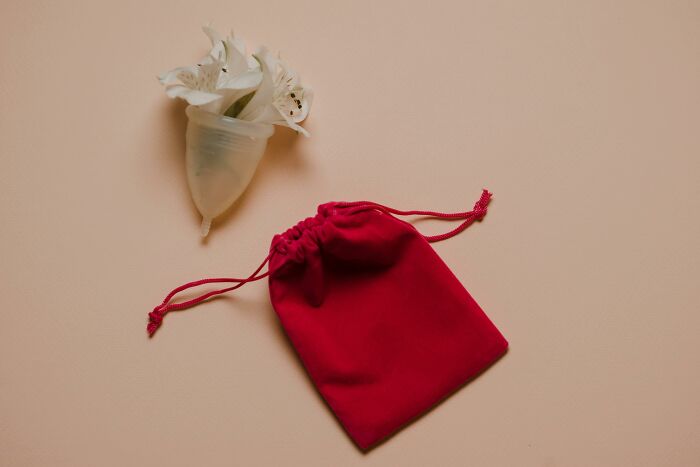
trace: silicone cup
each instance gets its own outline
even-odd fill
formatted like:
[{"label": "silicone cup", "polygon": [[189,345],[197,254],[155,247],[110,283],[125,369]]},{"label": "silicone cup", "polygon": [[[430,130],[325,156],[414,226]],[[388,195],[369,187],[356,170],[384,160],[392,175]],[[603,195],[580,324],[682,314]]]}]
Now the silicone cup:
[{"label": "silicone cup", "polygon": [[205,111],[196,106],[189,106],[186,110],[188,121],[186,136],[186,155],[187,177],[192,197],[196,207],[202,216],[201,233],[203,237],[208,235],[212,220],[228,209],[244,191],[250,182],[267,145],[267,141],[274,131],[272,124],[249,122]]}]

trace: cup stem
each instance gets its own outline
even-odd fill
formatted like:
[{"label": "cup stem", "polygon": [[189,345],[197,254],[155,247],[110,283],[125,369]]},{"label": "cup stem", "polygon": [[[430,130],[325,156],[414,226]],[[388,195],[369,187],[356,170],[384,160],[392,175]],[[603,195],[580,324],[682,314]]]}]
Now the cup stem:
[{"label": "cup stem", "polygon": [[208,234],[210,230],[212,219],[208,218],[203,218],[202,221],[200,229],[201,235],[203,238],[208,236]]}]

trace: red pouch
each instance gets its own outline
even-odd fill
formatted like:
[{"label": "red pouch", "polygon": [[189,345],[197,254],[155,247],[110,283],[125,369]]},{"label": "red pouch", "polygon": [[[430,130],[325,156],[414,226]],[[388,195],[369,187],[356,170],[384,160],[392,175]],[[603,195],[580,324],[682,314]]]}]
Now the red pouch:
[{"label": "red pouch", "polygon": [[[347,432],[360,448],[366,449],[392,434],[445,398],[487,367],[505,352],[509,344],[429,244],[454,236],[485,215],[491,195],[485,190],[472,211],[448,214],[429,211],[400,211],[370,202],[333,202],[319,206],[317,215],[304,220],[273,239],[268,257],[254,273],[245,279],[225,278],[205,279],[186,284],[174,290],[149,315],[148,333],[153,336],[167,311],[189,307],[212,296],[235,289],[246,283],[268,277],[271,302],[286,332],[316,387]],[[397,219],[394,215],[418,215],[463,221],[457,228],[443,235],[423,236],[409,223]],[[212,282],[231,282],[237,284],[182,303],[169,303],[175,294],[189,288]],[[269,261],[269,272],[260,272]]]}]

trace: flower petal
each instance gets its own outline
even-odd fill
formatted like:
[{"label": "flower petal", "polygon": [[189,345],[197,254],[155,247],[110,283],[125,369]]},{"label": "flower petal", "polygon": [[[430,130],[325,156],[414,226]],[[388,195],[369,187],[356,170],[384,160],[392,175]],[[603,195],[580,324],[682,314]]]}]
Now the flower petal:
[{"label": "flower petal", "polygon": [[278,125],[286,126],[302,134],[306,137],[310,137],[310,133],[305,129],[299,125],[298,125],[296,121],[286,115],[282,115],[284,118],[284,122],[274,123]]},{"label": "flower petal", "polygon": [[227,78],[226,75],[230,75],[230,73],[222,73],[224,80],[219,86],[220,89],[248,89],[256,87],[261,83],[263,76],[260,71],[247,71],[247,72]]},{"label": "flower petal", "polygon": [[189,86],[206,92],[214,92],[218,87],[220,76],[222,73],[223,64],[220,62],[214,62],[207,64],[203,64],[198,67],[198,74],[193,86]]},{"label": "flower petal", "polygon": [[221,95],[197,90],[191,89],[181,85],[174,85],[166,88],[166,94],[172,98],[178,97],[185,100],[192,105],[203,105],[221,98]]},{"label": "flower petal", "polygon": [[300,133],[306,137],[310,137],[310,133],[305,129],[301,126],[295,123],[287,123],[287,124],[283,126],[287,126],[292,129]]},{"label": "flower petal", "polygon": [[263,111],[265,106],[271,104],[274,97],[274,87],[272,71],[268,65],[267,60],[269,57],[269,51],[265,48],[261,48],[259,52],[254,55],[260,64],[262,75],[262,79],[255,95],[239,115],[239,119],[252,120]]},{"label": "flower petal", "polygon": [[247,71],[251,68],[246,55],[246,46],[244,41],[240,38],[235,37],[233,30],[231,30],[230,34],[226,39],[224,45],[227,52],[227,63],[228,71],[235,74],[239,74]]},{"label": "flower petal", "polygon": [[241,55],[246,56],[246,48],[245,41],[241,38],[235,36],[233,29],[232,29],[229,36],[228,40],[231,41],[234,46],[241,54]]},{"label": "flower petal", "polygon": [[225,54],[224,45],[221,37],[217,31],[210,25],[207,25],[202,27],[203,32],[207,35],[211,42],[212,48],[209,54],[209,56],[216,60]]},{"label": "flower petal", "polygon": [[302,94],[301,105],[302,107],[299,112],[295,112],[292,121],[297,123],[302,121],[306,119],[310,110],[313,100],[314,94],[312,88],[306,86],[301,93]]},{"label": "flower petal", "polygon": [[248,56],[250,57],[246,57],[247,64],[249,69],[252,70],[260,70],[260,65],[258,61],[252,56]]},{"label": "flower petal", "polygon": [[195,74],[197,73],[196,67],[188,66],[190,67],[179,67],[166,72],[159,74],[158,78],[162,85],[166,85],[179,84],[181,81],[178,75],[181,73],[185,73],[187,72]]},{"label": "flower petal", "polygon": [[283,114],[278,108],[273,105],[267,105],[254,121],[268,123],[280,126],[286,126],[302,134],[306,137],[310,136],[309,132],[294,121],[288,116]]},{"label": "flower petal", "polygon": [[217,31],[212,27],[210,22],[210,24],[206,25],[202,27],[203,32],[208,36],[211,42],[212,46],[214,46],[218,44],[222,41],[221,37]]},{"label": "flower petal", "polygon": [[281,114],[275,106],[270,104],[260,109],[256,114],[255,118],[254,118],[249,121],[275,124],[280,123],[285,123],[285,120]]}]

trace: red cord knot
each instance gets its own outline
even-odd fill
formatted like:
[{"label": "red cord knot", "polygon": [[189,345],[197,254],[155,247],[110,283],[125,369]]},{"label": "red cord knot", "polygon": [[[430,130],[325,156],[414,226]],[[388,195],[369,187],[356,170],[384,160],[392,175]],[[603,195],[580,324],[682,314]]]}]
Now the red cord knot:
[{"label": "red cord knot", "polygon": [[160,305],[155,307],[153,311],[148,314],[149,318],[149,322],[147,326],[147,332],[151,337],[161,325],[165,314],[162,310]]},{"label": "red cord knot", "polygon": [[477,220],[481,220],[486,215],[487,211],[487,207],[491,199],[492,195],[488,190],[484,189],[480,198],[475,204],[473,208],[472,213],[476,221]]}]

